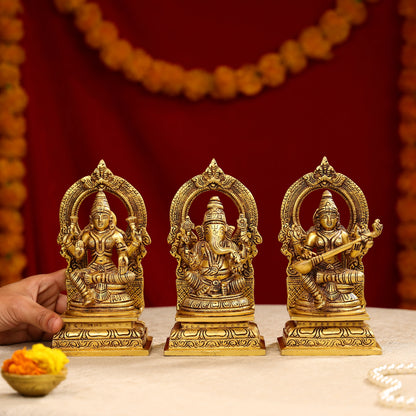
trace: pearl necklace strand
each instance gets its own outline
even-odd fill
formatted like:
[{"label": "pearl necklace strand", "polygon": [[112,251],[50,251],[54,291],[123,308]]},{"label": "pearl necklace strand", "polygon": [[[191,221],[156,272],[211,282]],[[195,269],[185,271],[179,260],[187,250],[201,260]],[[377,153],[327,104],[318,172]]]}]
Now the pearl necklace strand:
[{"label": "pearl necklace strand", "polygon": [[390,407],[397,407],[409,409],[416,409],[416,402],[415,397],[411,396],[407,397],[403,395],[399,394],[403,384],[397,379],[387,376],[391,375],[408,374],[416,374],[416,363],[402,364],[396,364],[384,365],[370,370],[367,377],[370,382],[381,387],[386,387],[386,389],[379,393],[379,400],[382,405]]}]

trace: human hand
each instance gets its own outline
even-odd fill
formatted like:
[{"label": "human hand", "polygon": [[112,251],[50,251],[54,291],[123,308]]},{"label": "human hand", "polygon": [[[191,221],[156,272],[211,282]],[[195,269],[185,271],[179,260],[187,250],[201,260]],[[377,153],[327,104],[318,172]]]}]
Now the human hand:
[{"label": "human hand", "polygon": [[0,345],[17,343],[29,341],[42,340],[50,339],[52,335],[60,330],[64,323],[58,314],[63,313],[66,309],[66,295],[61,294],[61,291],[65,290],[65,274],[64,269],[56,272],[48,274],[42,274],[29,277],[15,283],[0,287]]}]

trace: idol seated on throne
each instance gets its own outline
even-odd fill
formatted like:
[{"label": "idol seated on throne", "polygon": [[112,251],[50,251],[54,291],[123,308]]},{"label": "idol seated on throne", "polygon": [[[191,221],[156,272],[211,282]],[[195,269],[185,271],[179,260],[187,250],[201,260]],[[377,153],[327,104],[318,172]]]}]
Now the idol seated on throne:
[{"label": "idol seated on throne", "polygon": [[[98,191],[90,213],[90,223],[78,234],[76,224],[77,218],[71,217],[71,224],[69,233],[63,239],[63,247],[74,259],[76,265],[81,265],[68,272],[69,279],[79,294],[71,302],[71,310],[77,310],[84,311],[88,309],[105,312],[107,310],[115,311],[119,310],[126,311],[134,309],[134,302],[128,293],[127,286],[136,279],[136,275],[133,271],[129,271],[129,258],[137,249],[143,249],[140,236],[137,231],[134,224],[134,216],[128,219],[131,229],[130,245],[126,241],[126,234],[120,229],[116,227],[116,216],[111,210],[104,192]],[[114,249],[117,253],[118,261],[117,267],[113,262],[112,257]],[[90,261],[87,265],[87,252],[90,252]]]},{"label": "idol seated on throne", "polygon": [[189,291],[181,306],[182,311],[212,313],[222,314],[229,311],[235,312],[244,311],[250,309],[249,299],[244,295],[247,283],[243,273],[244,266],[248,259],[249,249],[249,240],[247,230],[247,222],[244,215],[240,214],[237,230],[234,234],[235,227],[227,225],[223,206],[218,196],[213,196],[209,201],[202,226],[195,227],[198,237],[191,231],[194,227],[188,216],[182,224],[180,236],[175,248],[182,261],[183,275]]},{"label": "idol seated on throne", "polygon": [[313,225],[303,237],[294,231],[293,246],[298,261],[292,264],[293,268],[298,271],[303,291],[297,298],[294,311],[300,313],[341,313],[356,314],[364,311],[364,306],[357,295],[362,289],[364,282],[364,273],[353,265],[356,258],[364,255],[373,244],[373,239],[369,233],[365,233],[356,226],[350,235],[340,223],[340,215],[330,192],[326,190],[322,196],[319,207],[315,212],[313,218]]}]

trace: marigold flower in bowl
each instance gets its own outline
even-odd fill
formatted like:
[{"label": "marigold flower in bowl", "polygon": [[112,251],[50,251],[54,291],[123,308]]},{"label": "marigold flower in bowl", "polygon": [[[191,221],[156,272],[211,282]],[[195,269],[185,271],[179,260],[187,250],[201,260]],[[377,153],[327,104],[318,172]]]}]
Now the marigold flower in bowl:
[{"label": "marigold flower in bowl", "polygon": [[68,360],[65,354],[60,349],[53,349],[46,347],[42,344],[34,344],[31,350],[24,349],[15,351],[10,359],[5,360],[2,367],[2,375],[9,385],[19,393],[24,396],[44,396],[54,389],[60,382],[66,378],[66,370],[65,366]]}]

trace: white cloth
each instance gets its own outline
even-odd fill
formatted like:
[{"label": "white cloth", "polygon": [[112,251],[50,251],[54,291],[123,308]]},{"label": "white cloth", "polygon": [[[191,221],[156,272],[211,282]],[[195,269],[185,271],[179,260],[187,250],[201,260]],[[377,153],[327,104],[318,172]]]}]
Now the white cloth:
[{"label": "white cloth", "polygon": [[[338,415],[366,415],[401,415],[409,412],[384,408],[377,404],[377,398],[380,388],[366,381],[366,375],[370,369],[387,363],[416,362],[416,311],[394,309],[366,308],[371,318],[369,323],[383,351],[383,355],[371,356],[292,357],[280,355],[276,340],[289,317],[284,305],[256,305],[256,321],[266,342],[266,356],[251,357],[163,357],[163,347],[174,323],[175,307],[147,308],[141,316],[153,338],[152,350],[149,357],[70,357],[67,379],[45,398],[24,398],[13,391],[4,380],[0,380],[0,415],[72,416],[77,415],[194,415],[198,416],[245,415]],[[398,376],[404,383],[404,393],[416,397],[416,375]],[[0,347],[0,359],[1,363],[17,349],[29,344]]]}]

